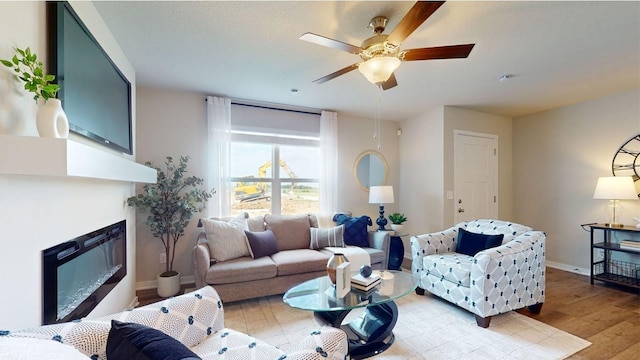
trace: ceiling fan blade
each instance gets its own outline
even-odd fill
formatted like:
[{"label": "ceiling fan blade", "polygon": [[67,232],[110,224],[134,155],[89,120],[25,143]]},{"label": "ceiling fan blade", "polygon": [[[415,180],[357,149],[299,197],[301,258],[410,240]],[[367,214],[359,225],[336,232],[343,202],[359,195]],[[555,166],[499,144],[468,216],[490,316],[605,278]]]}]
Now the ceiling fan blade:
[{"label": "ceiling fan blade", "polygon": [[418,1],[414,5],[390,34],[387,39],[388,43],[398,46],[441,6],[446,1]]},{"label": "ceiling fan blade", "polygon": [[390,77],[384,82],[380,85],[382,89],[383,90],[387,90],[392,88],[398,85],[397,82],[395,75],[392,73]]},{"label": "ceiling fan blade", "polygon": [[355,63],[357,64],[353,64],[335,72],[320,78],[313,81],[314,83],[321,84],[337,77],[345,74],[349,72],[358,68],[359,63]]},{"label": "ceiling fan blade", "polygon": [[358,54],[362,51],[360,47],[329,38],[311,33],[305,33],[298,39],[314,43],[323,46],[328,47],[347,52],[354,54]]},{"label": "ceiling fan blade", "polygon": [[404,52],[403,60],[408,61],[440,59],[459,58],[467,58],[475,44],[466,44],[464,45],[458,45],[435,47],[413,49],[409,49]]}]

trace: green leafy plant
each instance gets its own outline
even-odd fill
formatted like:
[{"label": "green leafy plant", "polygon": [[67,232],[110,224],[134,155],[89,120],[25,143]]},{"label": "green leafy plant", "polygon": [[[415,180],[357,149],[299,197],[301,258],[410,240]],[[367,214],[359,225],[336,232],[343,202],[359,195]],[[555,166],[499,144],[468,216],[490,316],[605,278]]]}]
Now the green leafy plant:
[{"label": "green leafy plant", "polygon": [[193,215],[205,209],[206,201],[215,194],[215,190],[205,191],[200,186],[205,181],[195,176],[185,177],[189,156],[182,156],[177,166],[171,157],[166,158],[164,169],[158,168],[148,161],[144,164],[157,170],[157,184],[144,184],[142,193],[127,199],[128,205],[136,207],[143,213],[149,213],[146,222],[155,238],[160,238],[164,247],[167,261],[165,272],[160,276],[169,276],[177,274],[173,269],[176,244],[180,237],[184,235],[184,231]]},{"label": "green leafy plant", "polygon": [[19,79],[25,82],[24,89],[34,94],[34,100],[37,102],[40,97],[46,99],[55,98],[60,86],[51,82],[55,80],[55,75],[48,75],[45,73],[43,63],[39,61],[37,55],[31,51],[29,47],[25,49],[15,48],[16,53],[10,60],[4,59],[0,59],[1,64],[13,69]]},{"label": "green leafy plant", "polygon": [[393,213],[388,216],[388,217],[392,224],[399,225],[406,221],[407,221],[407,219],[404,214],[400,213]]}]

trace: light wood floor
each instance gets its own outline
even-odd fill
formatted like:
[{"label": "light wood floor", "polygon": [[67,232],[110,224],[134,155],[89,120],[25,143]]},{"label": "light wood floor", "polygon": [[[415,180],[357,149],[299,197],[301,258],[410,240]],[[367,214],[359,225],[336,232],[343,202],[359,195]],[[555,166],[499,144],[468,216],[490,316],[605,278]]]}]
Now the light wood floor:
[{"label": "light wood floor", "polygon": [[517,312],[592,342],[591,346],[573,355],[568,359],[613,359],[618,360],[627,359],[640,360],[640,291],[636,289],[617,287],[596,281],[592,286],[588,277],[547,267],[546,286],[546,298],[540,314],[534,315],[523,309]]},{"label": "light wood floor", "polygon": [[[593,359],[636,360],[640,359],[640,290],[612,286],[596,281],[595,285],[590,284],[589,277],[547,267],[546,299],[540,314],[534,315],[523,309],[517,312],[592,342],[592,345],[569,358],[574,360]],[[159,300],[154,289],[138,291],[137,295],[141,306]],[[191,288],[195,285],[187,285],[182,288]]]}]

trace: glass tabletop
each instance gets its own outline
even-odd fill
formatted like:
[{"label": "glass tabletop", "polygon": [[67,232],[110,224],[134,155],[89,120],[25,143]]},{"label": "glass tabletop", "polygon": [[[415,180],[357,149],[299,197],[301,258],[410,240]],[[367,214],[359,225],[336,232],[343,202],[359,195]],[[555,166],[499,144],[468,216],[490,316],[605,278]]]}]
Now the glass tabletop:
[{"label": "glass tabletop", "polygon": [[[372,305],[376,305],[391,301],[406,295],[411,292],[417,287],[418,281],[415,275],[401,271],[385,270],[382,282],[373,289],[367,292],[360,291],[353,288],[343,297],[336,297],[336,291],[335,287],[331,282],[328,276],[325,276],[310,280],[293,287],[286,292],[283,297],[283,301],[291,307],[305,310],[316,311],[330,311],[345,310]],[[393,279],[383,279],[389,277],[389,273],[393,275]]]}]

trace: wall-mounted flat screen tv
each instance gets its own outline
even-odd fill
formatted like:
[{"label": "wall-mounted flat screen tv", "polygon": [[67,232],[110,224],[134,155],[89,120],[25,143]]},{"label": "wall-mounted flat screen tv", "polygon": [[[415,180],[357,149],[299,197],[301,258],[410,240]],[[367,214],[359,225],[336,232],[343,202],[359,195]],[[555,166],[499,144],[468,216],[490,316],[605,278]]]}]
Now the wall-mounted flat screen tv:
[{"label": "wall-mounted flat screen tv", "polygon": [[49,73],[56,75],[56,81],[60,87],[58,97],[62,102],[64,110],[68,118],[70,130],[75,133],[84,136],[109,147],[128,154],[132,154],[132,119],[131,84],[114,63],[81,20],[68,2],[47,2],[49,53]]}]

